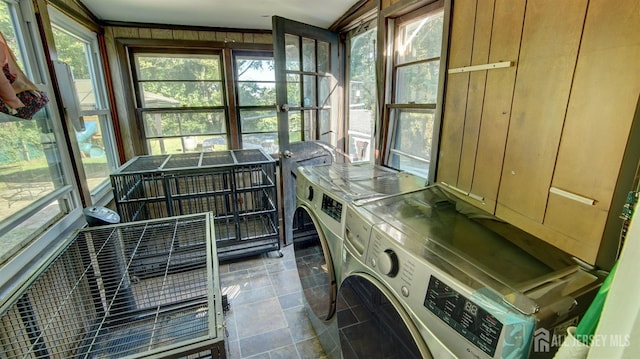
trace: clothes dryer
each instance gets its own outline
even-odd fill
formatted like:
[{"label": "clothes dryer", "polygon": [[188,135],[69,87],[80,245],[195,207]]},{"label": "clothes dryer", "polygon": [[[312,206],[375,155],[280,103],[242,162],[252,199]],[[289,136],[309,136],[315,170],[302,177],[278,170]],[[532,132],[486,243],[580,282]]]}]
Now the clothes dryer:
[{"label": "clothes dryer", "polygon": [[[393,350],[406,349],[402,357],[512,358],[551,357],[557,348],[549,338],[559,338],[569,325],[575,325],[591,302],[601,282],[602,275],[582,266],[569,255],[492,216],[462,202],[436,185],[419,191],[393,196],[359,205],[354,202],[347,208],[342,266],[342,278],[337,295],[352,299],[347,312],[338,311],[338,326],[342,351],[345,358],[368,358],[374,351],[378,358],[394,357]],[[398,328],[386,323],[401,323]],[[368,318],[364,322],[353,318]]]},{"label": "clothes dryer", "polygon": [[366,163],[352,164],[343,164],[333,163],[328,165],[298,167],[296,182],[296,208],[293,221],[293,243],[297,267],[305,298],[305,304],[310,320],[327,355],[334,358],[340,358],[340,352],[335,314],[337,302],[337,285],[343,276],[341,264],[346,207],[355,200],[362,203],[396,194],[423,189],[424,179],[407,173],[403,173]]}]

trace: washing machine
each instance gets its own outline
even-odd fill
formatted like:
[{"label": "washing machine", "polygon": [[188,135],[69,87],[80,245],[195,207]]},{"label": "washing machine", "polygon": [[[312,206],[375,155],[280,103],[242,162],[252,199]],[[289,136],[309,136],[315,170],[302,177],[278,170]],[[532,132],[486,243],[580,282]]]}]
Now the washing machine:
[{"label": "washing machine", "polygon": [[406,193],[424,188],[424,179],[410,174],[396,171],[368,163],[347,164],[331,163],[333,164],[298,167],[296,175],[296,209],[293,220],[293,244],[297,267],[310,320],[327,356],[331,358],[340,358],[341,354],[339,343],[336,317],[337,297],[337,285],[342,281],[342,268],[341,263],[347,207],[350,203],[357,202],[361,204],[400,193]]},{"label": "washing machine", "polygon": [[352,202],[347,209],[342,264],[342,278],[337,296],[346,298],[347,305],[338,311],[338,328],[343,358],[454,358],[507,358],[552,357],[557,345],[549,338],[561,338],[567,327],[576,324],[591,302],[601,283],[602,275],[583,265],[567,254],[494,217],[460,201],[438,186],[376,200],[360,205]]}]

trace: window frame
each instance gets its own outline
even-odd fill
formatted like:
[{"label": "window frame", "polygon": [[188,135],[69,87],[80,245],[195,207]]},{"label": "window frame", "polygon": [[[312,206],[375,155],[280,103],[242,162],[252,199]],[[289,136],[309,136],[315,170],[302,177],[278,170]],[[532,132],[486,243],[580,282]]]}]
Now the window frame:
[{"label": "window frame", "polygon": [[[173,138],[182,138],[189,135],[150,136],[145,129],[144,116],[147,113],[180,113],[206,111],[220,112],[224,114],[225,120],[225,132],[212,132],[196,134],[192,136],[224,136],[226,143],[227,149],[232,148],[230,122],[230,112],[229,107],[225,57],[223,49],[215,48],[178,48],[170,46],[132,46],[128,48],[129,52],[129,71],[132,82],[134,99],[133,103],[141,137],[144,142],[144,148],[147,154],[152,154],[150,140]],[[153,55],[151,54],[160,56],[165,55],[183,55],[187,58],[194,55],[214,55],[218,56],[220,69],[220,77],[222,105],[217,106],[151,107],[142,107],[143,100],[140,88],[140,83],[145,81],[138,78],[138,73],[136,56],[141,55]]]},{"label": "window frame", "polygon": [[[233,81],[233,86],[237,124],[239,141],[240,148],[245,148],[244,135],[259,134],[273,134],[277,141],[278,135],[278,130],[277,126],[273,131],[245,131],[243,128],[242,118],[241,114],[242,110],[273,111],[274,117],[277,118],[275,95],[275,90],[274,93],[274,103],[267,105],[242,105],[240,99],[239,82],[240,84],[238,69],[238,58],[243,57],[254,57],[270,59],[274,62],[273,51],[241,50],[233,50],[232,55]],[[275,76],[275,61],[274,64],[274,81],[273,79],[274,90],[276,85]]]},{"label": "window frame", "polygon": [[[47,8],[49,14],[51,29],[56,28],[70,36],[76,38],[85,43],[85,54],[91,75],[92,85],[96,102],[96,110],[81,110],[80,115],[85,116],[97,116],[100,123],[105,153],[110,174],[121,165],[112,115],[112,111],[108,97],[106,80],[98,38],[98,34],[80,24],[49,4]],[[104,205],[111,201],[113,197],[109,175],[91,191],[88,187],[87,178],[81,159],[77,158],[77,168],[82,168],[81,177],[87,193],[90,195],[90,199],[85,199],[86,205]],[[76,137],[70,134],[71,139]]]},{"label": "window frame", "polygon": [[[343,133],[345,134],[345,154],[353,161],[354,156],[351,153],[351,147],[352,131],[350,130],[351,116],[351,81],[352,77],[351,58],[351,47],[354,37],[358,36],[370,31],[374,31],[376,35],[374,47],[374,82],[376,85],[379,81],[378,76],[378,35],[378,26],[377,11],[366,16],[360,20],[356,28],[349,29],[346,33],[345,50],[346,54],[345,67],[345,89],[344,93],[345,99],[345,120]],[[377,120],[380,106],[379,97],[375,89],[375,105],[373,111],[373,115],[372,132],[370,136],[369,153],[364,156],[369,158],[360,161],[374,162],[376,158],[375,154],[378,140],[377,135],[379,132],[380,125]]]},{"label": "window frame", "polygon": [[56,100],[53,83],[45,59],[47,58],[39,29],[43,25],[40,19],[36,19],[34,6],[31,1],[3,0],[11,12],[11,18],[16,34],[19,50],[25,58],[23,71],[41,90],[46,92],[50,100],[47,106],[51,135],[55,140],[56,153],[63,181],[60,187],[32,203],[21,211],[0,222],[0,235],[4,235],[32,218],[37,217],[41,210],[57,202],[61,209],[59,214],[38,231],[26,237],[19,248],[7,255],[0,262],[0,297],[5,298],[29,278],[35,270],[49,259],[49,255],[55,251],[60,245],[64,245],[63,240],[70,231],[86,223],[82,214],[82,206],[71,158],[66,143],[65,130],[59,115],[60,111]]},{"label": "window frame", "polygon": [[[433,1],[421,1],[410,7],[397,7],[393,6],[381,11],[378,25],[379,37],[385,40],[378,47],[379,53],[390,53],[395,55],[385,57],[384,62],[380,65],[378,74],[383,73],[383,80],[379,80],[378,88],[384,104],[381,110],[382,125],[383,131],[378,149],[382,152],[381,163],[386,166],[395,168],[391,162],[394,154],[405,156],[410,159],[422,161],[427,164],[427,183],[434,183],[437,164],[437,156],[442,112],[442,108],[445,79],[447,49],[449,32],[448,28],[451,4],[451,0],[437,0]],[[420,17],[438,12],[443,12],[443,29],[440,56],[398,64],[395,53],[398,43],[397,34],[399,26]],[[397,69],[411,64],[429,62],[437,59],[439,63],[439,74],[436,99],[436,103],[415,104],[411,103],[403,104],[396,103]],[[400,150],[394,148],[399,122],[399,117],[403,110],[407,111],[416,110],[422,111],[433,110],[433,131],[431,140],[430,159],[424,159],[404,153]]]}]

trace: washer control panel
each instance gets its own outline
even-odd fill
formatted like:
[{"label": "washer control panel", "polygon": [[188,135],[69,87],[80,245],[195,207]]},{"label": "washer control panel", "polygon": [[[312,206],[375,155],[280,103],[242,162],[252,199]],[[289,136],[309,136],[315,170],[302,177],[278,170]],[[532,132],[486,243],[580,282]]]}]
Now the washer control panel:
[{"label": "washer control panel", "polygon": [[434,276],[431,276],[429,282],[426,295],[424,302],[424,306],[457,332],[462,335],[477,347],[490,356],[494,356],[503,326],[501,322],[482,308],[456,291],[446,284]]},{"label": "washer control panel", "polygon": [[500,303],[478,303],[473,298],[474,289],[466,287],[452,273],[441,270],[448,265],[437,254],[429,241],[417,241],[404,235],[384,222],[373,226],[369,243],[365,262],[382,282],[391,289],[407,308],[416,316],[416,320],[429,329],[443,344],[453,357],[478,359],[500,358],[506,354],[519,352],[528,353],[528,341],[524,338],[506,344],[505,338],[521,329],[511,324],[503,322],[490,307],[494,305],[499,313],[507,313],[524,321],[525,317]]},{"label": "washer control panel", "polygon": [[342,215],[342,211],[343,207],[342,203],[338,201],[323,193],[322,196],[321,210],[332,218],[339,222],[341,221]]}]

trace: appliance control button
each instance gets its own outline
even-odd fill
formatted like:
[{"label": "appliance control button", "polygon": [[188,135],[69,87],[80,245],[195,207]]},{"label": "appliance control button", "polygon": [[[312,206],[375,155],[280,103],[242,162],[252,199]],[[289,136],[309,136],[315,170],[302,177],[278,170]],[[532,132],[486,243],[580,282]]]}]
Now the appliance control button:
[{"label": "appliance control button", "polygon": [[401,288],[401,293],[404,297],[408,297],[410,293],[409,289],[407,288],[409,287],[403,286]]},{"label": "appliance control button", "polygon": [[374,258],[372,258],[370,262],[371,262],[371,266],[374,267],[376,267],[377,263],[376,259]]},{"label": "appliance control button", "polygon": [[378,255],[379,268],[381,273],[390,277],[395,277],[398,272],[398,258],[394,251],[390,249],[388,249]]}]

